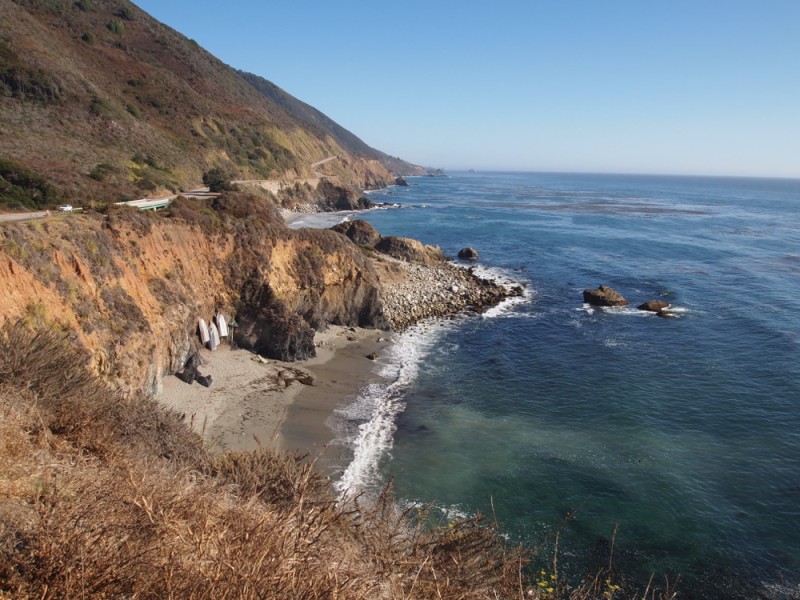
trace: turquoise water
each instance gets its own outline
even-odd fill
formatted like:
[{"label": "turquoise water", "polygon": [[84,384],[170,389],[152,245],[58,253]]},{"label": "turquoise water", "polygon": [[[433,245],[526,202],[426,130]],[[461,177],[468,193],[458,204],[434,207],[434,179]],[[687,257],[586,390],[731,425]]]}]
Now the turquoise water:
[{"label": "turquoise water", "polygon": [[[529,297],[480,317],[424,326],[405,334],[382,367],[394,384],[367,388],[356,402],[339,410],[339,436],[354,448],[354,460],[342,478],[342,486],[376,489],[391,477],[401,500],[431,502],[455,514],[494,513],[510,538],[539,545],[561,530],[561,564],[578,575],[607,564],[612,532],[618,525],[613,562],[632,579],[645,583],[651,574],[681,576],[685,597],[730,597],[743,586],[797,582],[800,571],[800,181],[780,180],[545,174],[459,174],[444,178],[413,178],[410,186],[372,193],[375,202],[400,202],[404,208],[362,214],[384,234],[410,236],[439,246],[452,257],[465,245],[477,247],[483,265],[497,275],[528,283]],[[602,283],[615,288],[635,304],[654,298],[668,299],[679,312],[678,319],[663,319],[631,309],[593,310],[582,305],[581,290]]]}]

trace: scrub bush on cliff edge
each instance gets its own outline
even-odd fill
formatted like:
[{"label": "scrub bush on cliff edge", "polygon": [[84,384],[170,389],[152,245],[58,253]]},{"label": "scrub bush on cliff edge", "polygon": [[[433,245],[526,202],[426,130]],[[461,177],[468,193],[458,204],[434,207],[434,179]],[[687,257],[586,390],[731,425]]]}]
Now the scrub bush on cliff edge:
[{"label": "scrub bush on cliff edge", "polygon": [[43,177],[10,160],[0,158],[0,208],[11,209],[22,209],[35,210],[49,207],[59,202],[57,191],[45,181]]}]

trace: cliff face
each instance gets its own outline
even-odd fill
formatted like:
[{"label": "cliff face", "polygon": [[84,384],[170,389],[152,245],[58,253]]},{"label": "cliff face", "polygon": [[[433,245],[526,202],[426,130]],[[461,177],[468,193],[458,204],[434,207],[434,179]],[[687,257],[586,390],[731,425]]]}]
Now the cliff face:
[{"label": "cliff face", "polygon": [[[291,231],[265,199],[234,193],[218,201],[212,209],[187,201],[176,201],[169,216],[151,215],[123,208],[107,215],[54,216],[44,221],[0,227],[0,287],[4,292],[0,322],[23,319],[33,326],[53,327],[70,332],[74,341],[91,351],[93,370],[123,390],[156,389],[163,374],[179,370],[198,343],[195,331],[199,316],[208,320],[217,308],[241,321],[243,333],[251,326],[280,328],[295,322],[303,331],[287,333],[314,338],[310,327],[321,328],[328,323],[368,326],[385,326],[378,298],[378,280],[372,265],[352,243],[332,231]],[[239,342],[263,350],[252,331]]]}]

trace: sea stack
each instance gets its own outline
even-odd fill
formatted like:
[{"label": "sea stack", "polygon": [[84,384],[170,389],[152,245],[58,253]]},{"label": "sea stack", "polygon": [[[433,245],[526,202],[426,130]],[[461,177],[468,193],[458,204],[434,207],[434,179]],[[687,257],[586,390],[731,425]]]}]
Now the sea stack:
[{"label": "sea stack", "polygon": [[650,300],[638,306],[638,310],[660,313],[665,309],[669,308],[670,303],[662,300]]},{"label": "sea stack", "polygon": [[597,289],[587,289],[583,291],[583,298],[584,302],[594,306],[612,307],[617,306],[626,306],[630,303],[623,296],[614,290],[601,284]]}]

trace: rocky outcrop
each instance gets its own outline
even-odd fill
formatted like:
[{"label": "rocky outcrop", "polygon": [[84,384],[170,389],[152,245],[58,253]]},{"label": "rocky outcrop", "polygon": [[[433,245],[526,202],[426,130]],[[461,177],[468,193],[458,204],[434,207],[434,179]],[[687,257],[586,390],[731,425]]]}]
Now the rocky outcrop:
[{"label": "rocky outcrop", "polygon": [[471,247],[466,247],[459,250],[458,255],[457,255],[459,259],[466,260],[477,260],[479,257],[478,251]]},{"label": "rocky outcrop", "polygon": [[396,177],[394,182],[396,186],[406,187],[409,185],[407,181],[401,176],[397,176],[399,177]]},{"label": "rocky outcrop", "polygon": [[583,293],[583,298],[584,302],[594,306],[608,307],[621,306],[625,306],[630,303],[620,294],[614,290],[601,284],[597,289],[586,289]]},{"label": "rocky outcrop", "polygon": [[365,245],[370,247],[374,247],[381,240],[381,236],[375,228],[367,222],[362,220],[355,220],[341,222],[330,229],[344,235],[354,243],[360,246]]},{"label": "rocky outcrop", "polygon": [[274,359],[289,362],[306,359],[316,356],[314,341],[314,330],[296,313],[291,313],[267,285],[254,286],[248,297],[243,299],[238,319],[239,326],[236,331],[234,341],[240,347],[251,350],[256,353]]},{"label": "rocky outcrop", "polygon": [[660,313],[665,309],[669,308],[670,303],[662,300],[650,300],[638,306],[638,310]]},{"label": "rocky outcrop", "polygon": [[381,299],[385,317],[392,330],[402,330],[426,318],[447,316],[466,311],[481,312],[509,297],[522,295],[524,291],[521,286],[507,288],[475,275],[472,269],[464,269],[449,263],[441,263],[434,265],[415,264],[395,260],[379,263],[378,269],[381,280]]},{"label": "rocky outcrop", "polygon": [[320,198],[320,208],[330,210],[342,211],[347,210],[361,210],[370,208],[371,202],[356,189],[336,184],[328,179],[322,179],[317,187],[316,193]]},{"label": "rocky outcrop", "polygon": [[389,236],[391,237],[384,237],[375,245],[375,249],[380,252],[392,257],[403,261],[431,265],[443,262],[445,257],[441,250],[437,247],[426,245],[416,240],[408,238]]}]

